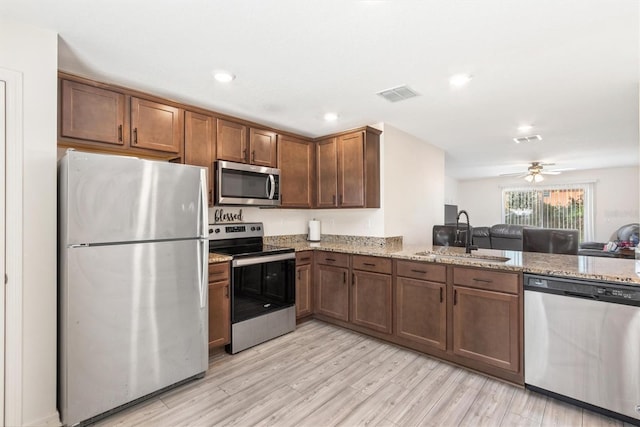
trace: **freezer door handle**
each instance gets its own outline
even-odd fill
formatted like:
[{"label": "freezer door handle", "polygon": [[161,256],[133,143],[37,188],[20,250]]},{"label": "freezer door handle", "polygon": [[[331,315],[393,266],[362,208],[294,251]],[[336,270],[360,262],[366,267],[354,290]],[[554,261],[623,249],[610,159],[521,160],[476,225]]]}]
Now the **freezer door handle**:
[{"label": "freezer door handle", "polygon": [[207,173],[205,168],[201,168],[200,173],[200,202],[199,217],[200,215],[199,227],[201,228],[198,232],[198,237],[208,238],[208,208],[207,185]]}]

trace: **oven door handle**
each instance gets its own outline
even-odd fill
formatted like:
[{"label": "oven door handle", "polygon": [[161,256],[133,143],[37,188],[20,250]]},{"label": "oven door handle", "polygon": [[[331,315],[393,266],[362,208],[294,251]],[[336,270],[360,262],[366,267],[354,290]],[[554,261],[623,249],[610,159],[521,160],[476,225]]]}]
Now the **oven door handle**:
[{"label": "oven door handle", "polygon": [[282,261],[284,260],[295,259],[295,252],[289,252],[291,253],[278,254],[255,257],[236,259],[232,260],[232,267],[241,267],[251,265],[261,264],[271,262]]}]

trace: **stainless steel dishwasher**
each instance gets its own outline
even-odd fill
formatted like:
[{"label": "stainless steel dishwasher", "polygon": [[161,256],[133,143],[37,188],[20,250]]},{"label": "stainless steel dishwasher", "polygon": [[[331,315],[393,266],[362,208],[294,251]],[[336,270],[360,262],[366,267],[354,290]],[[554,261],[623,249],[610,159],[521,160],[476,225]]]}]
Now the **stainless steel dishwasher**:
[{"label": "stainless steel dishwasher", "polygon": [[627,285],[524,274],[525,336],[525,383],[527,388],[541,392],[638,425],[640,418],[640,286]]}]

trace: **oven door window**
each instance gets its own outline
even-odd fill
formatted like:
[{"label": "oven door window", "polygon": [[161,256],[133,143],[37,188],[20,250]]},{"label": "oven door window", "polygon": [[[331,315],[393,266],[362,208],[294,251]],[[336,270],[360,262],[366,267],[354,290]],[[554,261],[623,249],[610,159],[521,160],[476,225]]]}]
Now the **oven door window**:
[{"label": "oven door window", "polygon": [[265,313],[293,305],[295,301],[295,259],[285,260],[251,265],[233,268],[232,318],[233,323],[259,316]]}]

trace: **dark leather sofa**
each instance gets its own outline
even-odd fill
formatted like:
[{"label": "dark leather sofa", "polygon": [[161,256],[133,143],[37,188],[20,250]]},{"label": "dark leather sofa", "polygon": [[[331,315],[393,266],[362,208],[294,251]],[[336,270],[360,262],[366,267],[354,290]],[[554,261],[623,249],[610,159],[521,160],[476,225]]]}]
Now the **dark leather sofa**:
[{"label": "dark leather sofa", "polygon": [[[578,230],[550,229],[545,228],[525,227],[520,225],[502,224],[496,224],[490,227],[472,227],[471,233],[472,239],[472,244],[480,248],[534,252],[569,254],[578,254]],[[443,226],[434,226],[433,233],[433,244],[441,246],[464,246],[464,239],[466,230],[461,230],[458,238],[459,242],[455,242],[455,225],[445,225]]]}]

